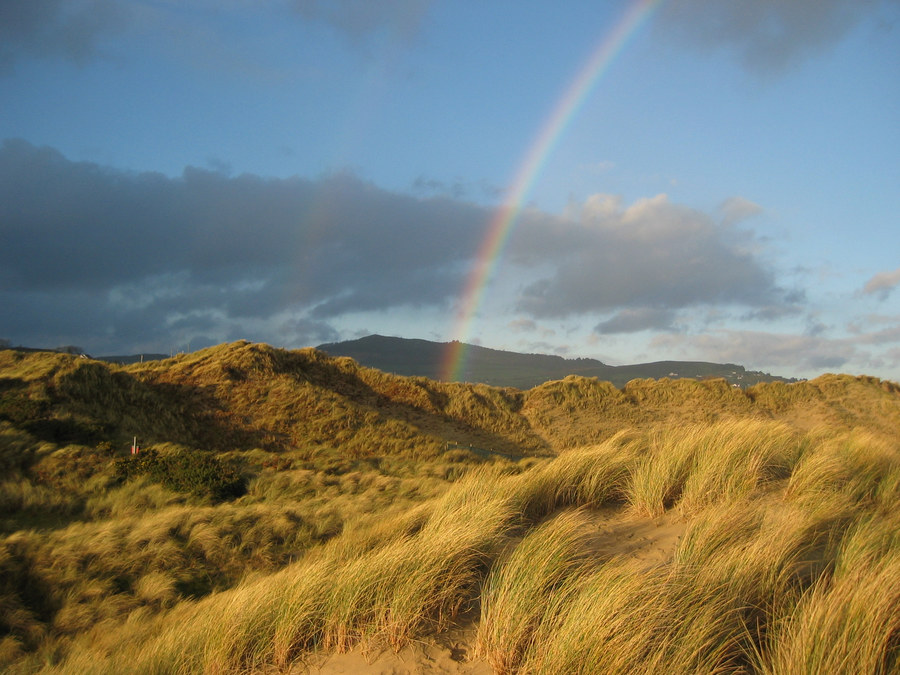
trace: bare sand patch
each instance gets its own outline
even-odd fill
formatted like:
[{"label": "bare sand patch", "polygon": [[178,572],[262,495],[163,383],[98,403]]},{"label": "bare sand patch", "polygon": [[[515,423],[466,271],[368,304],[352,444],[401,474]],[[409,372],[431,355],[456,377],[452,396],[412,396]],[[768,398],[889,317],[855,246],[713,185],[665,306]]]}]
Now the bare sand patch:
[{"label": "bare sand patch", "polygon": [[490,675],[494,672],[486,662],[478,660],[470,660],[475,636],[475,627],[470,626],[463,628],[455,628],[421,642],[416,642],[397,653],[387,649],[371,653],[366,652],[359,647],[345,653],[325,655],[319,658],[313,657],[305,666],[293,672],[311,675],[459,675]]},{"label": "bare sand patch", "polygon": [[620,557],[633,561],[641,568],[647,569],[669,563],[687,527],[687,520],[675,511],[668,511],[659,517],[649,518],[615,506],[611,506],[596,510],[593,522],[597,529],[587,538],[590,549],[602,560]]}]

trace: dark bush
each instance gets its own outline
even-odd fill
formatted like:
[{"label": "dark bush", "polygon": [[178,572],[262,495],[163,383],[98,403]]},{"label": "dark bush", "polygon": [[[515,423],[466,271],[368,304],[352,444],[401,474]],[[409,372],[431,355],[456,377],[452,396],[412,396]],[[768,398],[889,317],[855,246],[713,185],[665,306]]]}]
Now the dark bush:
[{"label": "dark bush", "polygon": [[42,418],[29,420],[21,424],[22,428],[41,440],[59,444],[72,444],[92,445],[101,441],[110,431],[108,426],[89,420],[70,418]]},{"label": "dark bush", "polygon": [[213,455],[198,451],[191,452],[179,451],[163,455],[151,448],[135,456],[120,459],[116,461],[116,473],[122,478],[127,479],[139,475],[144,475],[172,490],[208,497],[215,501],[223,501],[239,497],[246,493],[246,481],[237,471],[219,460]]},{"label": "dark bush", "polygon": [[41,417],[46,414],[48,407],[48,402],[29,398],[25,393],[18,391],[4,391],[0,396],[0,418],[18,424]]}]

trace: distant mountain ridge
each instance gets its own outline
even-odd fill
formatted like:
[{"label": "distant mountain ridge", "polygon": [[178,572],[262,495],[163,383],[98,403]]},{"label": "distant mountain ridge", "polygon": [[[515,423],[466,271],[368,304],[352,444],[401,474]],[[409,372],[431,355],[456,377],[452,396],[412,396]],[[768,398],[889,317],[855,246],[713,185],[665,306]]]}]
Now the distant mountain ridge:
[{"label": "distant mountain ridge", "polygon": [[[620,388],[633,379],[689,378],[694,379],[723,378],[733,385],[744,387],[763,382],[792,382],[797,380],[748,370],[738,364],[724,364],[696,361],[666,361],[620,366],[612,366],[595,359],[585,358],[568,359],[554,355],[517,353],[466,344],[467,359],[459,380],[469,382],[477,382],[495,386],[528,389],[548,381],[562,379],[569,375],[593,377],[610,382]],[[344,356],[352,358],[362,365],[398,375],[421,376],[436,380],[441,379],[441,365],[452,344],[416,339],[371,335],[359,339],[319,345],[318,349],[332,356]]]}]

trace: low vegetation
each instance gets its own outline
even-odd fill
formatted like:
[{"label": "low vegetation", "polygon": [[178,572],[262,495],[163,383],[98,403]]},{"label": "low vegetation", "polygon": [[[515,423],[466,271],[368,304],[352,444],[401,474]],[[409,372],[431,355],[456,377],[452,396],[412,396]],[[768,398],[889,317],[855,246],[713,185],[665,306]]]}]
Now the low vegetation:
[{"label": "low vegetation", "polygon": [[[309,659],[354,648],[398,650],[461,625],[472,627],[472,653],[499,673],[900,673],[900,387],[870,378],[827,376],[805,383],[759,385],[744,392],[716,382],[637,381],[620,390],[595,380],[572,377],[524,392],[391,376],[310,350],[287,352],[244,342],[160,362],[119,367],[61,354],[0,353],[0,668],[12,673],[162,673],[301,672]],[[129,453],[134,436],[141,438],[141,453]]]}]

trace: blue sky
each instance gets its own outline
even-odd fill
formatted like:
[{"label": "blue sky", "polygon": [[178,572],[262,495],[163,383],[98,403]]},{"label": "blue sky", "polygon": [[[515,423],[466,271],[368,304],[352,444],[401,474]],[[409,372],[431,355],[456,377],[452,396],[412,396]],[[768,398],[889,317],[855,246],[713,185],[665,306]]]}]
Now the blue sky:
[{"label": "blue sky", "polygon": [[573,115],[541,165],[465,335],[457,329],[463,291],[492,218],[509,194],[514,177],[573,78],[636,2],[383,0],[172,0],[6,0],[0,11],[0,340],[35,346],[79,345],[92,354],[182,351],[241,337],[294,348],[376,333],[445,341],[457,338],[501,349],[597,358],[615,364],[674,359],[732,362],[786,376],[813,377],[826,371],[870,374],[900,382],[900,2],[896,0],[664,0],[654,3]]}]

